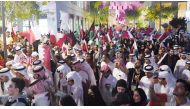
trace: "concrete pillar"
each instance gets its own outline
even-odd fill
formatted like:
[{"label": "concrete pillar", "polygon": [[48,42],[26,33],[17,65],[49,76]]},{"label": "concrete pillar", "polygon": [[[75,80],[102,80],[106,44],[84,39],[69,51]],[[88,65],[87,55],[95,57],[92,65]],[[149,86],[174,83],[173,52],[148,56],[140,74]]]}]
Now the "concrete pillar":
[{"label": "concrete pillar", "polygon": [[63,11],[60,11],[61,17],[60,16],[61,23],[60,28],[64,30],[69,31],[69,28],[72,28],[68,26],[70,26],[69,23],[69,14]]}]

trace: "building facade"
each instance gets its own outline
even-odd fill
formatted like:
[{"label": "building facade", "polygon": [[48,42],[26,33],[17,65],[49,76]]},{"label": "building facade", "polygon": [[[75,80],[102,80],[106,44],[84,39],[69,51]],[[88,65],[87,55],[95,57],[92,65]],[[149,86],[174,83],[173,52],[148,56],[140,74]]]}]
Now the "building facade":
[{"label": "building facade", "polygon": [[50,30],[53,33],[57,33],[59,31],[64,30],[69,31],[69,30],[73,31],[77,31],[79,30],[81,26],[85,29],[88,28],[88,21],[85,17],[84,19],[84,11],[88,10],[89,6],[89,2],[85,1],[53,1],[49,2],[47,7],[48,7],[47,19],[49,32]]}]

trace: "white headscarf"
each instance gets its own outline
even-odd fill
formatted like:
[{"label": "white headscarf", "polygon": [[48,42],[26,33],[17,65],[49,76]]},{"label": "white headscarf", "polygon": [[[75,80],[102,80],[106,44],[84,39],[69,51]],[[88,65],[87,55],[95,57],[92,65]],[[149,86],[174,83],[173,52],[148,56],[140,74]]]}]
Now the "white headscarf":
[{"label": "white headscarf", "polygon": [[28,75],[26,67],[22,65],[18,66],[16,66],[15,70],[21,69],[23,70],[16,71],[19,73],[23,75],[24,75],[25,79],[29,80],[29,75]]},{"label": "white headscarf", "polygon": [[6,82],[4,82],[4,90],[3,94],[7,94],[8,92],[8,88],[11,83],[11,80],[13,77],[11,74],[9,69],[8,68],[4,68],[0,70],[1,74],[0,72],[0,76],[6,76],[10,79]]},{"label": "white headscarf", "polygon": [[13,77],[12,76],[9,69],[8,68],[4,68],[0,70],[0,72],[4,72],[5,73],[0,73],[0,76],[6,76],[10,79],[9,80]]},{"label": "white headscarf", "polygon": [[157,77],[161,78],[165,78],[166,82],[167,82],[166,87],[168,90],[169,88],[169,92],[167,93],[171,93],[171,90],[172,92],[175,86],[176,81],[174,81],[174,79],[170,74],[168,71],[160,71],[159,74],[159,76]]},{"label": "white headscarf", "polygon": [[[70,72],[71,72],[71,69],[65,64],[62,65],[57,68],[55,75],[56,83],[57,85],[58,83],[59,73],[62,73],[65,79],[66,79],[66,75]],[[59,70],[60,72],[58,72]]]},{"label": "white headscarf", "polygon": [[159,67],[160,71],[167,71],[169,74],[172,80],[170,81],[174,81],[172,82],[176,81],[176,79],[173,74],[170,67],[167,65],[162,65]]},{"label": "white headscarf", "polygon": [[71,87],[79,87],[83,89],[82,84],[82,79],[80,75],[75,71],[72,71],[70,72],[66,75],[67,79],[67,81],[72,80],[74,80],[74,85]]}]

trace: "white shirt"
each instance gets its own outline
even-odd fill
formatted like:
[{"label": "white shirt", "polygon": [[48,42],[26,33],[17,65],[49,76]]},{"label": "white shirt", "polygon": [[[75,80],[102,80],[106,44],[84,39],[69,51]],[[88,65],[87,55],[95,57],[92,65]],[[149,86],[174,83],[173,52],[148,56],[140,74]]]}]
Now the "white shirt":
[{"label": "white shirt", "polygon": [[135,64],[132,62],[127,62],[126,67],[127,69],[134,68],[135,68]]},{"label": "white shirt", "polygon": [[[167,96],[168,102],[165,103],[166,106],[176,106],[176,100],[174,95],[169,95]],[[190,106],[190,101],[187,97],[187,102],[184,104],[179,106]]]},{"label": "white shirt", "polygon": [[[99,89],[103,99],[107,105],[111,105],[110,104],[112,100],[112,90],[116,85],[117,80],[115,79],[117,78],[113,77],[113,75],[109,75],[107,78],[103,77],[102,78],[102,79],[99,84],[100,84],[100,89]],[[109,89],[105,87],[107,86],[105,85],[109,85],[110,86]]]},{"label": "white shirt", "polygon": [[188,80],[190,80],[190,70],[186,69],[182,72],[183,78],[183,79]]},{"label": "white shirt", "polygon": [[145,77],[142,77],[139,83],[139,86],[138,87],[143,89],[145,92],[148,98],[150,98],[149,95],[149,91],[151,83],[151,81],[148,77],[147,79],[147,76],[143,76]]},{"label": "white shirt", "polygon": [[79,87],[73,87],[71,86],[70,94],[71,92],[72,94],[71,95],[75,101],[78,106],[83,106],[84,105],[83,102],[83,89]]},{"label": "white shirt", "polygon": [[178,60],[175,66],[174,73],[175,77],[178,79],[182,78],[182,73],[185,68],[186,62],[186,60],[181,59],[179,60]]},{"label": "white shirt", "polygon": [[112,73],[114,77],[118,80],[123,79],[127,82],[127,75],[119,69],[118,68],[114,68],[113,71],[113,73]]},{"label": "white shirt", "polygon": [[81,70],[78,72],[81,77],[83,82],[85,83],[88,82],[86,81],[90,79],[89,78],[87,72]]}]

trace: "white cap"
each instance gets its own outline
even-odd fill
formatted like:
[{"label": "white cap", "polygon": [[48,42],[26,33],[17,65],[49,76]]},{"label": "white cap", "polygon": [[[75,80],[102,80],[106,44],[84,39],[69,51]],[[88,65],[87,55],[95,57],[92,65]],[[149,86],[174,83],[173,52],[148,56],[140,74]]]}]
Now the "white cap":
[{"label": "white cap", "polygon": [[20,51],[21,49],[21,47],[20,46],[16,46],[15,49],[16,51]]},{"label": "white cap", "polygon": [[149,54],[144,57],[146,59],[147,59],[151,58],[151,54]]},{"label": "white cap", "polygon": [[39,54],[35,51],[33,52],[32,52],[31,56],[33,57],[37,57],[38,55]]},{"label": "white cap", "polygon": [[159,72],[159,73],[158,77],[161,78],[167,78],[165,77],[169,74],[168,73],[167,71],[163,71]]},{"label": "white cap", "polygon": [[26,67],[22,65],[18,66],[15,68],[16,71],[25,76],[27,74]]},{"label": "white cap", "polygon": [[38,65],[42,64],[42,61],[41,60],[37,60],[35,61],[34,61],[32,65]]},{"label": "white cap", "polygon": [[187,61],[186,64],[190,65],[190,61]]},{"label": "white cap", "polygon": [[1,75],[9,77],[9,79],[12,78],[12,74],[11,76],[10,71],[8,68],[2,68],[0,71],[0,76],[3,76]]},{"label": "white cap", "polygon": [[164,65],[160,66],[160,71],[168,71],[169,68],[168,65]]},{"label": "white cap", "polygon": [[132,53],[128,55],[131,57],[133,57],[136,56]]},{"label": "white cap", "polygon": [[3,68],[0,70],[0,74],[2,74],[6,73],[10,71],[8,68]]},{"label": "white cap", "polygon": [[151,65],[146,65],[144,68],[144,72],[148,72],[153,73],[154,71],[154,67]]}]

